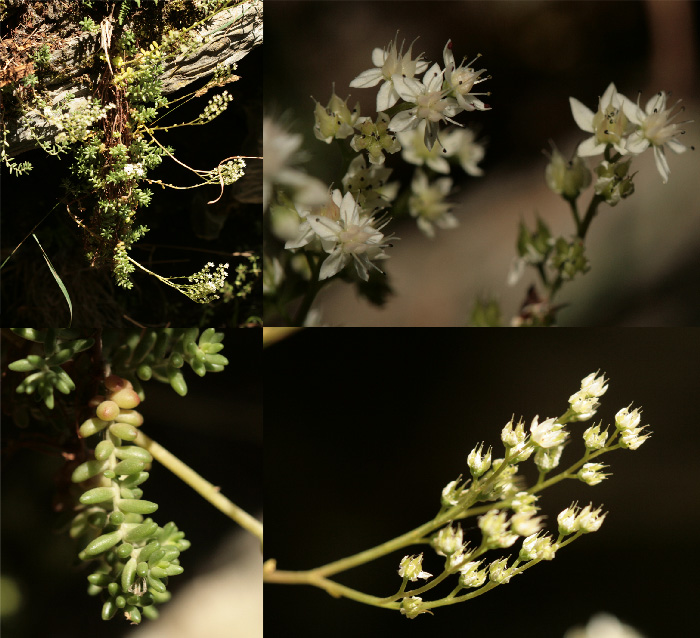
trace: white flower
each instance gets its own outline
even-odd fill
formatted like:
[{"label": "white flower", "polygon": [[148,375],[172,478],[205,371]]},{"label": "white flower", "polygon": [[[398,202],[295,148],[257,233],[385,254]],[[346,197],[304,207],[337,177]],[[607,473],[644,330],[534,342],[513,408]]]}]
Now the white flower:
[{"label": "white flower", "polygon": [[564,638],[644,638],[641,634],[631,627],[622,623],[615,617],[609,614],[603,613],[597,613],[589,622],[585,628],[577,627],[566,632]]},{"label": "white flower", "polygon": [[144,172],[143,167],[139,164],[126,164],[123,169],[126,174],[130,176],[132,175],[143,176]]},{"label": "white flower", "polygon": [[[322,265],[319,276],[319,280],[332,277],[348,265],[350,261],[354,261],[357,273],[364,281],[368,280],[368,269],[373,268],[381,272],[372,261],[387,258],[383,250],[389,245],[380,230],[387,222],[382,223],[378,228],[374,228],[375,218],[363,213],[350,192],[343,196],[340,190],[335,189],[332,194],[332,205],[328,204],[323,211],[308,212],[305,218],[314,234],[320,238],[323,250],[329,254]],[[298,248],[312,239],[307,235],[297,243],[287,242],[285,248]]]},{"label": "white flower", "polygon": [[469,588],[476,588],[481,586],[485,582],[487,574],[486,568],[482,570],[478,570],[483,561],[471,561],[462,566],[459,571],[460,571],[459,583],[462,587]]},{"label": "white flower", "polygon": [[265,159],[263,165],[263,198],[264,210],[267,210],[271,200],[274,186],[279,185],[287,187],[294,191],[294,200],[301,205],[314,205],[322,203],[326,197],[326,188],[320,181],[293,167],[293,164],[297,163],[303,159],[303,155],[300,151],[303,135],[290,133],[272,119],[266,117],[263,121],[263,152]]},{"label": "white flower", "polygon": [[454,98],[448,96],[450,89],[443,90],[443,73],[438,64],[434,64],[423,76],[422,82],[410,77],[394,76],[394,84],[396,92],[407,102],[414,104],[412,108],[399,112],[393,117],[389,126],[390,130],[400,132],[410,130],[417,127],[420,122],[424,120],[426,124],[424,139],[426,147],[432,149],[437,139],[438,126],[440,121],[448,121],[459,126],[462,126],[450,118],[463,110]]},{"label": "white flower", "polygon": [[594,372],[585,377],[581,382],[581,390],[586,392],[590,396],[600,397],[608,390],[608,381],[604,375],[598,375],[598,372]]},{"label": "white flower", "polygon": [[477,93],[471,92],[475,85],[491,77],[479,77],[487,69],[475,70],[470,65],[482,55],[478,54],[472,61],[465,65],[464,60],[460,66],[456,67],[452,50],[452,41],[448,40],[443,52],[445,71],[445,79],[460,107],[467,111],[479,110],[483,111],[491,108],[476,97],[480,95],[490,95],[490,93]]},{"label": "white flower", "polygon": [[483,170],[476,165],[484,158],[485,150],[483,145],[475,141],[475,132],[468,128],[460,128],[456,129],[449,129],[442,137],[442,142],[447,153],[447,156],[456,156],[463,170],[468,174],[474,176],[479,176],[483,175]]},{"label": "white flower", "polygon": [[422,60],[422,54],[418,55],[416,59],[411,58],[412,43],[407,52],[403,54],[404,41],[397,52],[397,37],[385,49],[375,48],[372,53],[372,62],[376,67],[363,72],[350,82],[350,87],[366,88],[376,86],[379,82],[384,81],[377,95],[376,108],[378,112],[385,111],[395,105],[400,96],[394,88],[394,76],[412,78],[417,74],[424,72],[428,67],[428,62]]},{"label": "white flower", "polygon": [[596,485],[603,481],[610,474],[605,474],[601,471],[608,466],[598,463],[585,463],[579,471],[577,475],[580,480],[591,486]]},{"label": "white flower", "polygon": [[628,119],[640,128],[631,134],[627,141],[626,147],[629,152],[637,154],[646,150],[649,146],[653,146],[654,156],[657,169],[662,177],[663,183],[667,183],[670,171],[664,150],[665,145],[676,153],[683,153],[688,149],[675,138],[686,131],[681,130],[681,125],[690,121],[675,123],[671,122],[683,109],[673,112],[678,103],[667,109],[666,105],[667,95],[664,91],[660,91],[648,101],[643,111],[639,105],[639,96],[636,104],[624,97],[622,107]]},{"label": "white flower", "polygon": [[599,100],[598,110],[595,114],[587,107],[575,98],[569,97],[573,116],[578,126],[583,130],[594,134],[578,146],[577,154],[582,157],[592,156],[602,153],[608,144],[612,144],[616,151],[622,154],[626,153],[624,145],[624,136],[630,132],[632,128],[622,108],[625,97],[617,92],[615,85],[611,83]]},{"label": "white flower", "polygon": [[631,413],[628,408],[621,408],[615,416],[615,424],[618,430],[622,430],[622,431],[634,429],[638,426],[641,419],[639,408],[635,408]]},{"label": "white flower", "polygon": [[401,147],[396,137],[387,130],[390,122],[390,118],[386,113],[379,112],[375,123],[368,117],[359,117],[354,125],[358,132],[352,139],[350,143],[351,148],[358,152],[363,150],[367,150],[370,163],[380,165],[385,162],[384,151],[392,154],[398,152]]},{"label": "white flower", "polygon": [[415,171],[411,186],[412,193],[409,199],[409,213],[416,218],[418,227],[426,236],[433,238],[435,234],[433,223],[443,230],[458,227],[458,221],[449,211],[451,205],[443,200],[451,191],[452,183],[451,178],[440,178],[431,183],[423,171],[419,169]]},{"label": "white flower", "polygon": [[530,429],[532,441],[541,448],[551,448],[562,444],[568,438],[568,433],[563,429],[563,425],[556,423],[554,418],[548,419],[539,424],[537,415],[532,421]]}]

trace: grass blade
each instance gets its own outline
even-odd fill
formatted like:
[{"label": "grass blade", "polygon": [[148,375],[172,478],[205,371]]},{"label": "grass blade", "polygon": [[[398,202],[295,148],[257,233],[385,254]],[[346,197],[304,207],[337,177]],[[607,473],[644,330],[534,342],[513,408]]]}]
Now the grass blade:
[{"label": "grass blade", "polygon": [[72,305],[71,300],[66,288],[58,274],[54,268],[46,253],[40,243],[36,235],[33,232],[32,235],[36,241],[46,261],[51,272],[63,294],[67,302],[69,308],[70,316],[68,327],[70,327],[72,322]]}]

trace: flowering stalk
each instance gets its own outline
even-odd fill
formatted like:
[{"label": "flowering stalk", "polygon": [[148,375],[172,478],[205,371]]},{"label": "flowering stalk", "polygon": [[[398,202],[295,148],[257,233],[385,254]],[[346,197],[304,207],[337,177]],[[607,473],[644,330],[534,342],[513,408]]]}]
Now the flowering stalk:
[{"label": "flowering stalk", "polygon": [[[590,420],[599,408],[599,399],[609,387],[604,376],[593,373],[582,380],[581,389],[569,398],[569,407],[560,417],[541,420],[537,416],[531,422],[528,433],[522,420],[515,425],[511,419],[500,435],[506,450],[503,458],[492,460],[491,447],[485,452],[481,443],[469,455],[467,462],[472,479],[464,481],[461,476],[443,488],[440,510],[433,519],[404,534],[372,548],[313,569],[302,571],[278,570],[274,558],[264,564],[264,581],[271,583],[312,585],[323,589],[335,597],[343,596],[369,605],[396,610],[410,618],[439,607],[469,600],[511,581],[513,577],[543,561],[552,560],[558,551],[583,535],[599,530],[607,514],[590,505],[580,509],[575,503],[558,515],[558,533],[554,536],[543,531],[543,517],[538,516],[538,493],[568,478],[595,486],[610,475],[600,472],[605,466],[590,461],[618,448],[637,449],[648,437],[639,426],[641,412],[624,408],[615,415],[615,431],[611,436],[598,425],[589,427],[583,434],[585,451],[582,457],[566,469],[547,477],[558,465],[562,450],[571,437],[567,424]],[[422,569],[423,554],[404,556],[397,569],[402,582],[396,593],[385,597],[368,594],[337,583],[328,577],[417,544],[431,546],[438,555],[444,557],[444,570],[435,577]],[[462,528],[455,522],[477,516],[482,539],[477,547],[463,542]],[[424,601],[421,596],[452,576],[458,576],[458,583],[449,595],[431,601]],[[540,474],[530,487],[522,488],[524,477],[518,475],[518,464],[533,457]],[[522,546],[513,561],[510,556],[492,560],[483,567],[485,553],[513,546],[522,537]],[[409,588],[409,584],[420,580],[428,582]]]},{"label": "flowering stalk", "polygon": [[[631,160],[649,148],[653,148],[655,163],[664,184],[668,182],[670,170],[665,154],[666,147],[679,154],[688,149],[677,138],[684,133],[682,126],[690,121],[673,122],[684,108],[666,107],[667,94],[661,91],[649,100],[643,110],[639,105],[639,96],[636,104],[617,91],[612,82],[599,99],[598,109],[595,113],[575,98],[570,98],[571,110],[577,125],[591,136],[579,144],[572,158],[566,161],[555,147],[545,172],[546,184],[568,203],[573,218],[575,231],[572,238],[552,237],[547,225],[539,218],[536,231],[530,231],[522,223],[517,243],[518,255],[509,276],[509,283],[517,283],[527,264],[535,269],[544,292],[541,296],[532,285],[518,315],[512,322],[513,326],[554,324],[559,306],[554,305],[554,299],[565,283],[588,271],[590,266],[585,253],[585,240],[592,221],[603,203],[612,207],[634,193],[634,173],[630,173]],[[582,193],[593,181],[594,191],[583,216],[579,213],[578,200]],[[586,158],[599,155],[603,156],[591,172],[586,164]],[[474,316],[484,316],[478,306]]]}]

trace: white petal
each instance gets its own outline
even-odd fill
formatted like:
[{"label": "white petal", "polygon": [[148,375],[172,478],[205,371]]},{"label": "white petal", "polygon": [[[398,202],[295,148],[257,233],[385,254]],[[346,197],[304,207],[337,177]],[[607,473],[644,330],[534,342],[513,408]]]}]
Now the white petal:
[{"label": "white petal", "polygon": [[633,123],[640,126],[644,116],[644,112],[633,102],[627,98],[625,98],[622,103],[623,112],[628,119]]},{"label": "white petal", "polygon": [[648,148],[649,144],[649,140],[646,139],[640,131],[636,131],[630,135],[625,144],[626,151],[636,154],[640,154]]},{"label": "white petal", "polygon": [[354,261],[357,274],[365,281],[368,281],[368,270],[365,264],[365,262],[370,265],[372,264],[367,260],[365,255],[358,256],[356,254]]},{"label": "white petal", "polygon": [[645,109],[647,114],[650,114],[654,112],[654,109],[661,111],[665,109],[666,101],[666,94],[662,91],[660,96],[658,93],[648,100]]},{"label": "white petal", "polygon": [[374,68],[362,72],[354,79],[350,82],[349,86],[356,88],[368,88],[377,85],[384,77],[381,70],[382,69]]},{"label": "white petal", "polygon": [[340,207],[340,217],[344,220],[346,229],[349,225],[359,224],[359,207],[357,205],[351,192],[347,192],[343,198]]},{"label": "white petal", "polygon": [[331,241],[335,244],[338,233],[343,229],[335,222],[326,218],[313,216],[309,215],[307,220],[315,233],[323,240]]},{"label": "white petal", "polygon": [[449,178],[440,178],[435,181],[434,185],[443,196],[447,196],[449,194],[452,187],[452,180]]},{"label": "white petal", "polygon": [[676,153],[682,153],[686,151],[687,147],[678,141],[673,139],[669,139],[666,144],[670,149]]},{"label": "white petal", "polygon": [[439,91],[442,85],[442,71],[439,64],[435,63],[425,74],[423,78],[423,84],[431,91]]},{"label": "white petal", "polygon": [[418,124],[418,120],[412,115],[410,111],[402,111],[394,116],[391,121],[388,128],[393,131],[398,132],[409,130],[416,128]]},{"label": "white petal", "polygon": [[580,144],[577,150],[577,154],[581,157],[587,157],[597,155],[602,153],[605,149],[605,144],[601,143],[597,143],[594,135]]},{"label": "white petal", "polygon": [[617,92],[614,83],[611,82],[604,93],[600,100],[601,104],[605,106],[611,104],[616,93]]},{"label": "white petal", "polygon": [[319,275],[319,280],[323,280],[333,276],[345,267],[351,256],[343,253],[340,247],[338,247],[324,260]]},{"label": "white petal", "polygon": [[573,117],[579,127],[586,132],[592,132],[594,131],[592,123],[593,121],[594,115],[592,111],[578,100],[576,98],[570,97],[569,99]]},{"label": "white petal", "polygon": [[654,146],[654,155],[656,166],[661,176],[664,184],[668,182],[670,171],[664,152],[663,147]]},{"label": "white petal", "polygon": [[373,49],[372,56],[372,63],[377,67],[382,67],[386,60],[386,52],[381,48],[378,47]]},{"label": "white petal", "polygon": [[405,77],[394,73],[392,80],[394,84],[394,88],[401,98],[408,102],[414,102],[417,95],[423,94],[423,86],[417,79]]},{"label": "white petal", "polygon": [[398,93],[395,90],[392,82],[386,81],[381,86],[377,95],[376,106],[377,112],[385,111],[392,107],[398,101],[399,97]]},{"label": "white petal", "polygon": [[417,226],[425,235],[431,239],[435,237],[435,231],[431,222],[420,216],[417,220]]},{"label": "white petal", "polygon": [[443,229],[450,229],[455,228],[459,226],[459,222],[457,218],[453,214],[449,213],[444,213],[440,218],[436,220],[436,225]]},{"label": "white petal", "polygon": [[449,47],[451,41],[449,39],[444,48],[443,53],[443,57],[445,68],[448,72],[454,71],[456,67],[455,66],[454,56],[452,51]]},{"label": "white petal", "polygon": [[436,157],[430,157],[426,162],[429,167],[433,170],[439,173],[446,174],[450,174],[450,166],[446,159],[440,155]]}]

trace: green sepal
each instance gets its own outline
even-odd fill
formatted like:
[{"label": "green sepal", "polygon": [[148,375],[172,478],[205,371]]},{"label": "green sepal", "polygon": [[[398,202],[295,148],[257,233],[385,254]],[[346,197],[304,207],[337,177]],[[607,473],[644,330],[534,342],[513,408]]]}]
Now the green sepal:
[{"label": "green sepal", "polygon": [[152,501],[133,499],[122,499],[119,503],[119,509],[124,512],[142,514],[142,515],[154,513],[158,509],[158,505]]},{"label": "green sepal", "polygon": [[87,491],[79,498],[80,502],[87,505],[99,503],[111,500],[114,496],[114,490],[110,487],[98,487]]},{"label": "green sepal", "polygon": [[136,474],[143,470],[145,466],[143,462],[133,458],[129,458],[120,462],[115,466],[114,471],[117,475],[129,475]]},{"label": "green sepal", "polygon": [[125,536],[125,540],[130,542],[137,541],[141,541],[153,535],[157,531],[158,527],[157,523],[153,522],[152,519],[147,519],[145,522],[127,532]]},{"label": "green sepal", "polygon": [[136,567],[137,563],[136,559],[132,557],[127,562],[122,570],[121,579],[122,590],[127,593],[133,585],[135,580],[136,574]]},{"label": "green sepal", "polygon": [[135,440],[138,432],[136,428],[128,424],[119,422],[116,422],[109,426],[109,431],[114,435],[119,438],[124,440],[131,441]]},{"label": "green sepal", "polygon": [[95,458],[99,461],[106,461],[111,455],[114,449],[114,445],[111,441],[107,440],[103,440],[96,446],[95,451]]},{"label": "green sepal", "polygon": [[104,621],[109,620],[116,614],[117,608],[113,600],[108,600],[103,604],[101,616]]},{"label": "green sepal", "polygon": [[86,555],[93,556],[99,554],[108,550],[121,540],[121,531],[115,531],[110,533],[101,535],[90,543],[88,545],[83,551]]},{"label": "green sepal", "polygon": [[130,445],[126,446],[122,446],[116,447],[114,452],[117,457],[123,460],[128,459],[134,459],[146,463],[150,463],[153,459],[152,455],[147,450],[136,445]]},{"label": "green sepal", "polygon": [[79,483],[87,480],[99,474],[104,469],[106,464],[104,460],[90,460],[85,462],[84,462],[75,468],[71,477],[72,482]]}]

